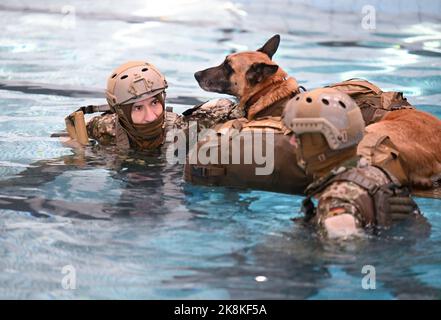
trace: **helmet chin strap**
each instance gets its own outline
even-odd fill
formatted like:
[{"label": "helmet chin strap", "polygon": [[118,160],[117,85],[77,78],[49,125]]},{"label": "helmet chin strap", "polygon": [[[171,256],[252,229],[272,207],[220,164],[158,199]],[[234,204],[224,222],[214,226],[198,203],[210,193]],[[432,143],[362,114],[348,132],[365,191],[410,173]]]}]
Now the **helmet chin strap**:
[{"label": "helmet chin strap", "polygon": [[324,136],[320,133],[306,133],[300,135],[298,148],[300,153],[300,160],[308,173],[317,176],[321,176],[327,173],[338,164],[355,156],[357,151],[357,145],[338,150],[332,150],[329,146]]},{"label": "helmet chin strap", "polygon": [[166,110],[164,102],[165,93],[159,99],[163,108],[161,115],[156,119],[150,122],[143,124],[134,124],[131,119],[130,115],[129,110],[124,110],[124,108],[131,108],[131,106],[120,106],[116,108],[118,119],[121,125],[121,126],[128,136],[130,141],[136,145],[140,149],[154,149],[162,145],[165,139],[165,128]]}]

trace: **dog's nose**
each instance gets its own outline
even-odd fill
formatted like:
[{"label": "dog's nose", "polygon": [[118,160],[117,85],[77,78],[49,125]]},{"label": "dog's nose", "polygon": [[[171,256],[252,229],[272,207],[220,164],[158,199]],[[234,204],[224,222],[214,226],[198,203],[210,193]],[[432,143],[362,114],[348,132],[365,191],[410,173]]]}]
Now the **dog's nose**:
[{"label": "dog's nose", "polygon": [[196,72],[194,75],[195,79],[199,82],[202,76],[202,72],[200,71]]}]

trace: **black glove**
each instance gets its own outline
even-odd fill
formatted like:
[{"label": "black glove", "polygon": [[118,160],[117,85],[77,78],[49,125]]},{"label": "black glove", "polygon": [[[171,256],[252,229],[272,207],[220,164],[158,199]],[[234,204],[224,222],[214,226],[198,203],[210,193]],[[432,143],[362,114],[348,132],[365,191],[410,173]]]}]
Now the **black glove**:
[{"label": "black glove", "polygon": [[406,218],[413,214],[420,214],[418,206],[412,198],[409,189],[398,186],[391,182],[390,184],[384,185],[376,192],[375,196],[376,216],[378,225],[385,226],[390,226],[392,220]]},{"label": "black glove", "polygon": [[393,195],[388,198],[388,213],[394,216],[398,215],[397,218],[401,215],[417,214],[420,213],[418,206],[410,195],[403,195],[397,194],[399,195]]}]

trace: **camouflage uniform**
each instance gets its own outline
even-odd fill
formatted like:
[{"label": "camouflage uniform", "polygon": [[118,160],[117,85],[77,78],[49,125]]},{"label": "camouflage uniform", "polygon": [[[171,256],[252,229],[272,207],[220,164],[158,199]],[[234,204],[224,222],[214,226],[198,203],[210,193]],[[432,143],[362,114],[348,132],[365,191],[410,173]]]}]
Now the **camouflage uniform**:
[{"label": "camouflage uniform", "polygon": [[[317,224],[322,225],[325,219],[334,216],[344,214],[350,214],[355,217],[357,227],[365,227],[372,223],[370,213],[364,211],[366,207],[371,208],[375,207],[373,198],[366,189],[355,183],[350,181],[338,181],[338,175],[333,179],[337,180],[329,185],[321,192],[315,196],[318,200],[318,204],[315,218]],[[359,163],[359,169],[357,173],[374,182],[379,185],[385,185],[391,182],[388,176],[380,169],[370,165]],[[364,205],[360,207],[360,200],[365,201]]]},{"label": "camouflage uniform", "polygon": [[116,124],[117,118],[116,114],[112,113],[106,113],[99,116],[93,117],[86,125],[88,136],[93,139],[98,141],[101,145],[115,145],[116,135]]},{"label": "camouflage uniform", "polygon": [[189,121],[197,121],[199,129],[208,128],[213,128],[215,125],[224,123],[230,120],[241,118],[245,116],[244,110],[239,108],[237,104],[227,99],[214,99],[216,100],[211,100],[205,103],[184,111],[182,116],[179,116],[174,124],[176,128],[187,128]]},{"label": "camouflage uniform", "polygon": [[[231,101],[227,99],[219,99],[210,101],[185,111],[183,115],[179,115],[170,111],[166,111],[166,128],[171,129],[171,128],[182,129],[184,130],[188,128],[188,121],[197,121],[200,129],[205,128],[210,128],[216,125],[241,116],[241,114],[235,104]],[[97,141],[103,145],[116,145],[116,127],[117,115],[113,113],[106,113],[99,116],[93,117],[87,124],[87,130],[89,137]]]},{"label": "camouflage uniform", "polygon": [[[300,152],[299,162],[304,162],[305,170],[317,178],[305,190],[306,197],[302,205],[306,220],[314,222],[328,230],[344,230],[348,225],[338,223],[348,219],[327,219],[336,216],[349,214],[354,217],[355,225],[359,228],[371,226],[388,227],[395,220],[419,212],[407,188],[402,186],[406,181],[394,146],[388,137],[369,132],[364,136],[366,120],[355,101],[345,93],[333,88],[324,88],[302,93],[289,101],[284,111],[283,123],[293,131],[294,136],[292,142]],[[318,199],[318,207],[315,208],[312,198]],[[332,226],[332,221],[337,221],[337,225]],[[330,221],[329,227],[325,222]]]},{"label": "camouflage uniform", "polygon": [[[308,186],[305,192],[308,196],[303,203],[303,210],[306,215],[306,219],[320,226],[324,226],[324,221],[328,218],[344,214],[349,214],[353,216],[357,227],[361,228],[374,226],[389,227],[394,220],[412,215],[418,218],[420,213],[416,204],[410,196],[409,190],[401,185],[397,179],[386,170],[372,165],[364,158],[357,157],[347,161],[339,167],[334,168],[329,174],[318,179]],[[316,209],[311,200],[312,196],[318,200],[318,205]]]}]

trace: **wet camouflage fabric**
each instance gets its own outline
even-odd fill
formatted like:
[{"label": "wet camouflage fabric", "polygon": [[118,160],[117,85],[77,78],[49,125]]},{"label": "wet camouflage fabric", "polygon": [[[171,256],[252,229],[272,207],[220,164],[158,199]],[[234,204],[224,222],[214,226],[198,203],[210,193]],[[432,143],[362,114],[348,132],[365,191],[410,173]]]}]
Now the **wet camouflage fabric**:
[{"label": "wet camouflage fabric", "polygon": [[232,101],[228,99],[214,99],[216,100],[211,100],[197,107],[193,108],[192,114],[179,116],[175,124],[176,128],[185,129],[188,127],[188,122],[193,121],[197,121],[200,130],[206,128],[211,128],[218,124],[227,122],[227,121],[244,117],[245,113],[243,110],[238,108],[236,104]]},{"label": "wet camouflage fabric", "polygon": [[[317,224],[322,225],[325,219],[334,216],[342,214],[352,214],[356,219],[357,227],[362,227],[366,225],[363,212],[361,212],[356,203],[356,200],[362,196],[367,196],[368,192],[364,189],[353,182],[341,181],[337,181],[325,188],[323,192],[316,196],[318,200],[316,219]],[[377,182],[382,185],[391,182],[384,172],[377,168],[369,165],[362,166],[364,176]],[[370,197],[372,202],[374,200]]]},{"label": "wet camouflage fabric", "polygon": [[116,118],[117,118],[116,114],[111,113],[109,114],[105,114],[98,116],[93,117],[86,125],[87,131],[89,138],[96,140],[103,145],[114,145],[116,138]]},{"label": "wet camouflage fabric", "polygon": [[[97,141],[103,145],[116,145],[116,124],[117,118],[116,114],[104,114],[102,115],[93,117],[86,125],[89,138],[93,139]],[[173,127],[176,120],[179,116],[172,112],[166,112],[166,128],[170,128]]]},{"label": "wet camouflage fabric", "polygon": [[[223,123],[229,120],[239,118],[243,116],[234,103],[227,99],[218,99],[209,101],[198,107],[188,116],[178,115],[172,112],[166,112],[166,128],[187,129],[189,121],[197,121],[200,129],[205,128],[210,128],[220,123]],[[87,124],[87,130],[89,137],[104,145],[116,145],[116,124],[117,118],[116,114],[104,114],[102,115],[93,117]]]}]

